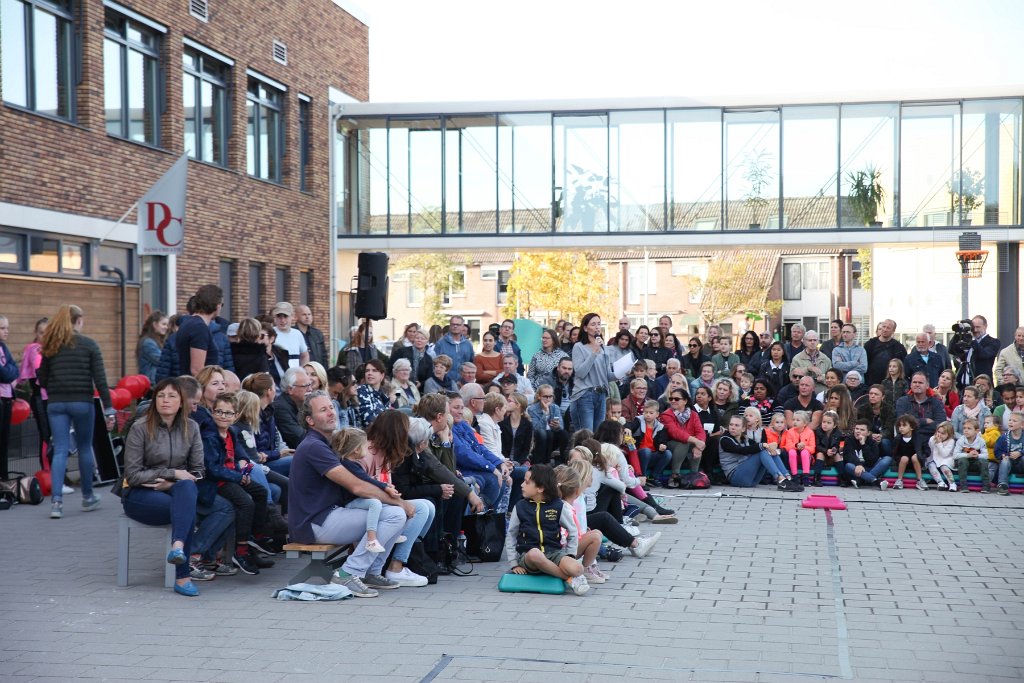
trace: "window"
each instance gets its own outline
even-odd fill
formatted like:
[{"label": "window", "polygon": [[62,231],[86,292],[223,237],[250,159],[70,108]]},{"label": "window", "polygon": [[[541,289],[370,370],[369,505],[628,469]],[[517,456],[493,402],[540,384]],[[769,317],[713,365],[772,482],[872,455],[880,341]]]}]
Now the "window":
[{"label": "window", "polygon": [[461,297],[465,297],[466,277],[466,269],[455,269],[449,277],[448,288],[443,297],[443,304],[450,304],[452,298]]},{"label": "window", "polygon": [[118,268],[124,273],[126,281],[135,281],[133,250],[129,248],[114,247],[102,242],[99,246],[99,265],[106,265]]},{"label": "window", "polygon": [[288,279],[288,269],[279,267],[275,269],[275,286],[276,302],[280,302],[287,301]]},{"label": "window", "polygon": [[863,270],[861,262],[858,260],[852,260],[851,271],[852,289],[863,289],[861,279]]},{"label": "window", "polygon": [[783,266],[783,300],[800,300],[802,296],[802,287],[801,282],[802,264],[798,263],[785,263]]},{"label": "window", "polygon": [[24,270],[25,266],[25,258],[24,253],[26,238],[21,235],[0,232],[0,269]]},{"label": "window", "polygon": [[70,120],[74,118],[73,112],[74,92],[73,64],[74,60],[72,19],[70,0],[0,0],[0,66],[3,76],[3,101],[48,115]]},{"label": "window", "polygon": [[192,158],[223,166],[227,166],[227,151],[226,146],[229,118],[226,97],[230,65],[188,45],[183,52],[183,70],[184,144],[186,152]]},{"label": "window", "polygon": [[[773,215],[768,218],[766,225],[766,229],[779,229],[779,219],[778,215]],[[786,214],[783,218],[783,223],[782,227],[786,229],[789,225],[789,218]],[[816,202],[818,198],[814,198]]]},{"label": "window", "polygon": [[830,270],[828,261],[806,263],[803,264],[803,280],[802,284],[804,290],[811,290],[830,289]]},{"label": "window", "polygon": [[142,256],[141,263],[142,302],[152,310],[169,311],[167,287],[168,275],[167,257],[162,255]]},{"label": "window", "polygon": [[57,238],[33,236],[30,240],[29,270],[42,273],[63,273],[71,275],[89,275],[91,270],[89,244],[80,242],[63,241]]},{"label": "window", "polygon": [[249,317],[257,317],[261,311],[261,303],[260,294],[262,290],[261,285],[263,277],[263,265],[250,263],[249,268],[249,286],[248,307]]},{"label": "window", "polygon": [[166,29],[137,15],[131,18],[108,9],[106,13],[104,36],[104,97],[107,134],[154,145],[159,145],[159,82],[158,78],[159,60],[159,34],[165,33]]},{"label": "window", "polygon": [[[645,294],[657,294],[657,271],[656,264],[652,262],[647,263],[641,262],[629,262],[627,266],[627,292],[628,296],[627,303],[632,304],[641,304],[641,297]],[[646,287],[644,283],[646,278]]]},{"label": "window", "polygon": [[425,295],[421,277],[417,274],[413,274],[406,279],[407,283],[406,290],[406,304],[410,307],[419,307],[423,306]]},{"label": "window", "polygon": [[312,280],[310,271],[301,271],[299,274],[299,303],[308,306],[311,298]]},{"label": "window", "polygon": [[221,314],[226,320],[232,320],[233,283],[234,265],[234,261],[221,261],[219,264],[219,285],[223,292],[223,304]]},{"label": "window", "polygon": [[281,182],[281,163],[283,155],[283,137],[282,110],[283,92],[261,80],[250,76],[248,81],[247,100],[247,172],[252,176],[275,182]]},{"label": "window", "polygon": [[511,270],[497,270],[497,304],[502,306],[507,304],[508,298],[508,285],[511,275]]},{"label": "window", "polygon": [[299,131],[299,178],[301,191],[309,191],[309,177],[311,134],[311,100],[304,95],[300,95],[298,105]]}]

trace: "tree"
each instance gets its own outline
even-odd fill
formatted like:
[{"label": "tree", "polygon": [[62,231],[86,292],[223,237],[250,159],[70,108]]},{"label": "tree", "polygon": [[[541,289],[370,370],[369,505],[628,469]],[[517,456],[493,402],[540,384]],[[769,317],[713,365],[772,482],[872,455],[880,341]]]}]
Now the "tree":
[{"label": "tree", "polygon": [[429,325],[436,324],[443,325],[447,323],[447,316],[442,308],[444,297],[453,282],[462,275],[458,268],[466,264],[464,259],[456,255],[441,252],[416,254],[405,256],[396,261],[391,267],[396,271],[410,271],[409,287],[417,286],[424,290],[423,311],[425,324]]},{"label": "tree", "polygon": [[700,305],[702,315],[708,324],[715,324],[732,316],[741,314],[751,319],[761,312],[776,313],[781,310],[781,301],[767,301],[767,285],[755,275],[762,270],[755,254],[737,252],[730,252],[719,255],[710,262],[707,275],[702,286],[703,292]]},{"label": "tree", "polygon": [[859,248],[857,251],[857,259],[861,265],[860,284],[861,288],[869,291],[872,287],[872,250],[869,248]]},{"label": "tree", "polygon": [[508,298],[502,314],[508,317],[529,317],[534,314],[579,321],[587,312],[598,312],[604,319],[607,311],[611,311],[611,300],[606,273],[591,255],[585,252],[563,251],[559,252],[534,252],[517,254],[512,266],[507,287]]}]

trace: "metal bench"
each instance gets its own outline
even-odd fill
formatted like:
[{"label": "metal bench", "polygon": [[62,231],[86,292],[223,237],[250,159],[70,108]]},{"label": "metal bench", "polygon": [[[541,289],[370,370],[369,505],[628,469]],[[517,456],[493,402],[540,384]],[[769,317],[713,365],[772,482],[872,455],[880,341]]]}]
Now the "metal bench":
[{"label": "metal bench", "polygon": [[[119,518],[119,530],[117,572],[117,585],[125,588],[128,584],[130,547],[131,534],[133,530],[141,529],[162,531],[164,538],[165,554],[169,551],[172,541],[172,527],[168,525],[157,526],[142,524],[122,514]],[[174,585],[176,578],[175,565],[164,562],[164,586],[170,588]]]}]

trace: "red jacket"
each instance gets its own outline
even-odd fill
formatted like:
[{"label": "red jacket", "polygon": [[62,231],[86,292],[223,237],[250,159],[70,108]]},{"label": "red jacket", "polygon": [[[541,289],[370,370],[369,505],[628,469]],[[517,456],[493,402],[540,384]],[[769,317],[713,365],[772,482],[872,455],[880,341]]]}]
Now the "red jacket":
[{"label": "red jacket", "polygon": [[666,428],[670,440],[682,443],[686,443],[690,437],[694,437],[701,441],[707,441],[706,433],[701,423],[696,410],[691,409],[688,421],[684,424],[681,424],[674,411],[671,408],[664,411],[658,418]]}]

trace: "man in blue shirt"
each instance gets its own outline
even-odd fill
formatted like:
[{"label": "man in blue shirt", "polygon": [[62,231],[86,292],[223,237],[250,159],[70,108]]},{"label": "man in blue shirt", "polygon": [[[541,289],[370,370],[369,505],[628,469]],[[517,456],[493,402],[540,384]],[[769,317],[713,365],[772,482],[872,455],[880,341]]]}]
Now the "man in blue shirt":
[{"label": "man in blue shirt", "polygon": [[195,376],[204,366],[220,364],[220,356],[210,328],[211,321],[219,314],[223,301],[223,292],[218,285],[204,285],[198,289],[194,298],[194,315],[182,319],[176,337],[176,346],[180,371]]}]

